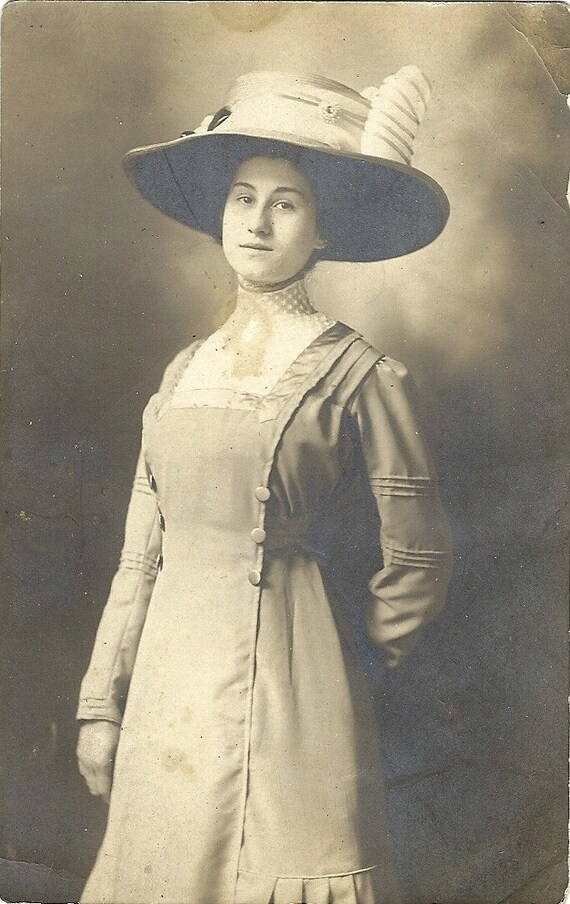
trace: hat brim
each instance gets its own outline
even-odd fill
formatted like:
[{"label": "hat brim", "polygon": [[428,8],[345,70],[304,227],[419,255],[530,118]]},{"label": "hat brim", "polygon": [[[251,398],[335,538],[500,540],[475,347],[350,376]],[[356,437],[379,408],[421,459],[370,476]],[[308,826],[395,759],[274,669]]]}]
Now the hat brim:
[{"label": "hat brim", "polygon": [[296,151],[296,161],[307,174],[315,191],[318,209],[326,208],[325,236],[328,244],[320,255],[324,260],[370,262],[398,257],[425,247],[441,233],[449,216],[449,204],[443,189],[426,174],[407,165],[376,157],[338,151],[319,145],[311,146],[282,138],[229,132],[205,132],[165,143],[134,149],[122,159],[125,170],[143,196],[166,215],[198,231],[220,238],[222,210],[236,169],[246,159],[256,156],[285,156],[290,159],[292,150]]}]

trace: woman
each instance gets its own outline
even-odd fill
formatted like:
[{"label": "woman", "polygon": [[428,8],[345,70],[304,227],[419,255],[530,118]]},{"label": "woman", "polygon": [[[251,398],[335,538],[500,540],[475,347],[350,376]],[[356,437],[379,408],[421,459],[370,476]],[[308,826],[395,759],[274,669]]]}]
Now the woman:
[{"label": "woman", "polygon": [[447,215],[446,198],[435,183],[409,166],[410,143],[425,105],[428,84],[418,70],[408,67],[365,96],[330,80],[260,72],[240,78],[225,108],[178,141],[132,151],[125,167],[145,197],[169,215],[218,239],[239,280],[235,308],[221,329],[179,353],[144,411],[142,449],[127,519],[124,548],[81,692],[79,762],[92,792],[108,797],[115,760],[107,833],[82,902],[186,902],[190,904],[388,904],[397,898],[390,871],[378,750],[371,703],[341,611],[342,595],[326,562],[326,534],[341,515],[350,543],[360,536],[355,499],[378,503],[384,568],[363,576],[369,583],[368,629],[394,667],[412,650],[421,628],[443,605],[450,568],[449,536],[437,496],[435,476],[413,414],[405,368],[373,349],[353,330],[314,311],[302,277],[317,259],[363,261],[398,256],[428,243],[442,230]]}]

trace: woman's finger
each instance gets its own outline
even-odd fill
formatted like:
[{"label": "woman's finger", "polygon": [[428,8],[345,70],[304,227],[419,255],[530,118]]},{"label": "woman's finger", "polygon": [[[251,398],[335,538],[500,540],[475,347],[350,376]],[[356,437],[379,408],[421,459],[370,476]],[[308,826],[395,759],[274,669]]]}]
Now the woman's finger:
[{"label": "woman's finger", "polygon": [[80,772],[86,783],[90,792],[94,796],[102,796],[108,803],[112,782],[112,771],[108,766],[104,769],[95,769],[86,767],[80,768]]},{"label": "woman's finger", "polygon": [[111,769],[97,772],[97,773],[93,782],[93,787],[90,786],[91,793],[102,798],[108,803],[110,798],[111,784],[112,782]]}]

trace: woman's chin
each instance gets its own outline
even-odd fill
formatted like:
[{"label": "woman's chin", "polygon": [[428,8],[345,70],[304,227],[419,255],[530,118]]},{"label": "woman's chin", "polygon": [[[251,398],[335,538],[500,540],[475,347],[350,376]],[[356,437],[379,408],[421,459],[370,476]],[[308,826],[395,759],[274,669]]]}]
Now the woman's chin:
[{"label": "woman's chin", "polygon": [[271,275],[257,273],[249,271],[242,271],[237,274],[239,280],[256,285],[261,287],[273,285],[281,281],[279,277]]},{"label": "woman's chin", "polygon": [[282,271],[265,267],[241,266],[234,269],[239,279],[259,286],[269,286],[278,284],[289,279],[289,274],[283,274]]}]

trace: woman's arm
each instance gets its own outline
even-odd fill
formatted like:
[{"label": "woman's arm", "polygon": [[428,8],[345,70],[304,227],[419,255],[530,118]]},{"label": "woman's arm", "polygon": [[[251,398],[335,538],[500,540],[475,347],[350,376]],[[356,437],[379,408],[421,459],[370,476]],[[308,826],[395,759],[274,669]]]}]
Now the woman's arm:
[{"label": "woman's arm", "polygon": [[133,666],[157,572],[157,562],[161,547],[161,535],[156,498],[149,485],[144,459],[141,451],[138,461],[127,515],[124,540],[119,567],[115,575],[98,630],[89,667],[81,686],[77,718],[84,721],[79,732],[77,754],[79,770],[93,795],[101,795],[108,803],[110,795],[115,755],[118,744],[123,711]]},{"label": "woman's arm", "polygon": [[349,409],[357,425],[370,486],[376,500],[381,522],[380,540],[385,567],[373,575],[369,583],[372,599],[367,615],[367,627],[372,639],[386,649],[388,666],[398,666],[417,643],[422,627],[436,615],[444,605],[452,569],[451,536],[438,494],[437,480],[429,452],[422,437],[415,409],[415,388],[404,366],[388,358],[382,358],[361,385]]},{"label": "woman's arm", "polygon": [[124,541],[118,569],[113,579],[109,595],[97,633],[89,667],[82,683],[77,718],[84,720],[102,719],[120,724],[131,674],[142,630],[157,574],[157,564],[161,549],[161,534],[156,497],[150,486],[144,459],[141,451],[138,461],[126,519]]},{"label": "woman's arm", "polygon": [[[77,718],[81,720],[106,720],[120,725],[127,693],[140,638],[157,575],[162,542],[157,499],[151,484],[151,476],[141,451],[138,460],[126,520],[124,540],[118,569],[113,579],[109,595],[97,633],[89,667],[82,682]],[[180,351],[166,368],[158,392],[158,402],[166,400],[199,341]]]}]

